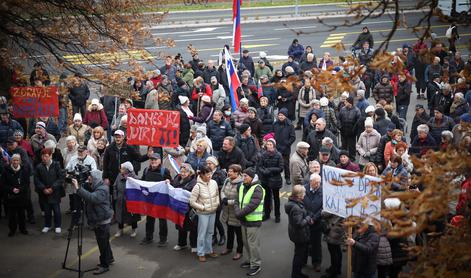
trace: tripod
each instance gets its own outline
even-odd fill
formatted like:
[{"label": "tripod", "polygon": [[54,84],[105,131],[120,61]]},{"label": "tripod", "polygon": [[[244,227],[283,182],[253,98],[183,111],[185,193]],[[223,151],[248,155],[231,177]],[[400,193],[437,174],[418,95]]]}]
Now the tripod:
[{"label": "tripod", "polygon": [[[74,194],[75,201],[79,204],[75,209],[72,214],[72,220],[69,229],[68,228],[67,245],[64,260],[62,264],[62,268],[71,271],[77,272],[79,278],[83,277],[84,273],[96,270],[96,268],[89,269],[85,270],[82,270],[82,258],[83,236],[84,213],[80,209],[83,208],[83,200],[78,196]],[[66,261],[67,261],[70,244],[73,237],[74,230],[78,231],[77,232],[77,246],[78,264],[78,268],[66,267]],[[80,217],[78,221],[75,220]],[[81,214],[78,216],[77,214]]]}]

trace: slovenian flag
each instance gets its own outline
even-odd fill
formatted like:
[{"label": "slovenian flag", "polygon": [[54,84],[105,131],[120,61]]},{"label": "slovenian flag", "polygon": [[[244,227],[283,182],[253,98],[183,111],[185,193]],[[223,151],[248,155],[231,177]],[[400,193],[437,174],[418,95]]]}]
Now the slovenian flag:
[{"label": "slovenian flag", "polygon": [[175,188],[166,182],[148,182],[139,180],[132,178],[128,178],[126,184],[126,190],[125,194],[126,198],[126,205],[128,212],[138,214],[151,216],[155,218],[160,218],[169,220],[180,226],[183,226],[185,216],[189,209],[189,200],[191,193],[180,188]]},{"label": "slovenian flag", "polygon": [[172,155],[168,154],[168,158],[170,163],[172,167],[178,175],[179,173],[180,175],[180,164],[178,162]]},{"label": "slovenian flag", "polygon": [[239,105],[239,101],[237,93],[237,89],[241,86],[240,80],[239,79],[231,56],[228,49],[226,47],[224,50],[224,55],[226,63],[226,73],[229,85],[230,93],[230,97],[231,101],[232,111],[235,111]]},{"label": "slovenian flag", "polygon": [[241,42],[241,32],[240,11],[240,7],[242,3],[242,0],[233,0],[233,40],[232,42],[234,50],[234,53],[240,53],[241,49],[240,50]]},{"label": "slovenian flag", "polygon": [[263,95],[263,90],[260,80],[258,80],[257,88],[258,98],[259,100]]}]

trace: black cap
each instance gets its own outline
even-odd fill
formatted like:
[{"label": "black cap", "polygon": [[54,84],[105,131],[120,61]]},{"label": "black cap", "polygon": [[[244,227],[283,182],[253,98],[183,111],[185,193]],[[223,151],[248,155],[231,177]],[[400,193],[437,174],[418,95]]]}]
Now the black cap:
[{"label": "black cap", "polygon": [[349,155],[348,151],[344,150],[340,150],[339,157],[343,155],[344,155],[348,157],[349,157]]},{"label": "black cap", "polygon": [[242,134],[246,132],[250,127],[251,126],[245,123],[243,123],[239,128],[240,133]]},{"label": "black cap", "polygon": [[244,53],[249,53],[249,50],[248,49],[244,49],[243,52]]},{"label": "black cap", "polygon": [[433,73],[432,76],[433,79],[440,78],[440,74],[438,73]]},{"label": "black cap", "polygon": [[161,157],[159,153],[154,153],[156,152],[152,153],[153,154],[149,155],[149,159],[153,159],[157,160],[162,158]]},{"label": "black cap", "polygon": [[327,154],[326,153],[330,154],[330,149],[328,147],[324,146],[321,147],[319,152],[323,154]]},{"label": "black cap", "polygon": [[249,168],[245,170],[244,171],[243,173],[251,177],[252,178],[254,178],[256,174],[256,172],[252,169],[254,168]]},{"label": "black cap", "polygon": [[416,104],[415,108],[417,109],[421,108],[424,109],[424,106],[421,104]]},{"label": "black cap", "polygon": [[6,142],[8,144],[17,142],[16,141],[14,136],[13,136],[9,136]]}]

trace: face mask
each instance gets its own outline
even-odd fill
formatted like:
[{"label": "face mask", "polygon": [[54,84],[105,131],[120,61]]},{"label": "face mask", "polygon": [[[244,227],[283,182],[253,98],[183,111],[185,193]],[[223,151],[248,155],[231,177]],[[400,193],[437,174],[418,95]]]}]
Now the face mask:
[{"label": "face mask", "polygon": [[392,144],[397,144],[397,142],[394,138],[392,141]]},{"label": "face mask", "polygon": [[224,114],[226,116],[231,116],[231,112],[229,111],[225,111]]}]

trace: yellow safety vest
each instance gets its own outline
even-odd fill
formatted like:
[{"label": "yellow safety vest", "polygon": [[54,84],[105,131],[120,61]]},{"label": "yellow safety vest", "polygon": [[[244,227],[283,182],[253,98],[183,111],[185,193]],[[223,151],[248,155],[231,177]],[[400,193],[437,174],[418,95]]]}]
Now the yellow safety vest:
[{"label": "yellow safety vest", "polygon": [[258,185],[262,190],[262,198],[260,203],[256,209],[247,215],[245,217],[245,221],[250,222],[262,221],[263,217],[263,211],[264,201],[265,191],[261,185],[260,184],[256,184],[250,187],[245,195],[244,196],[245,187],[242,183],[239,189],[239,201],[240,207],[241,209],[249,204],[255,189]]}]

